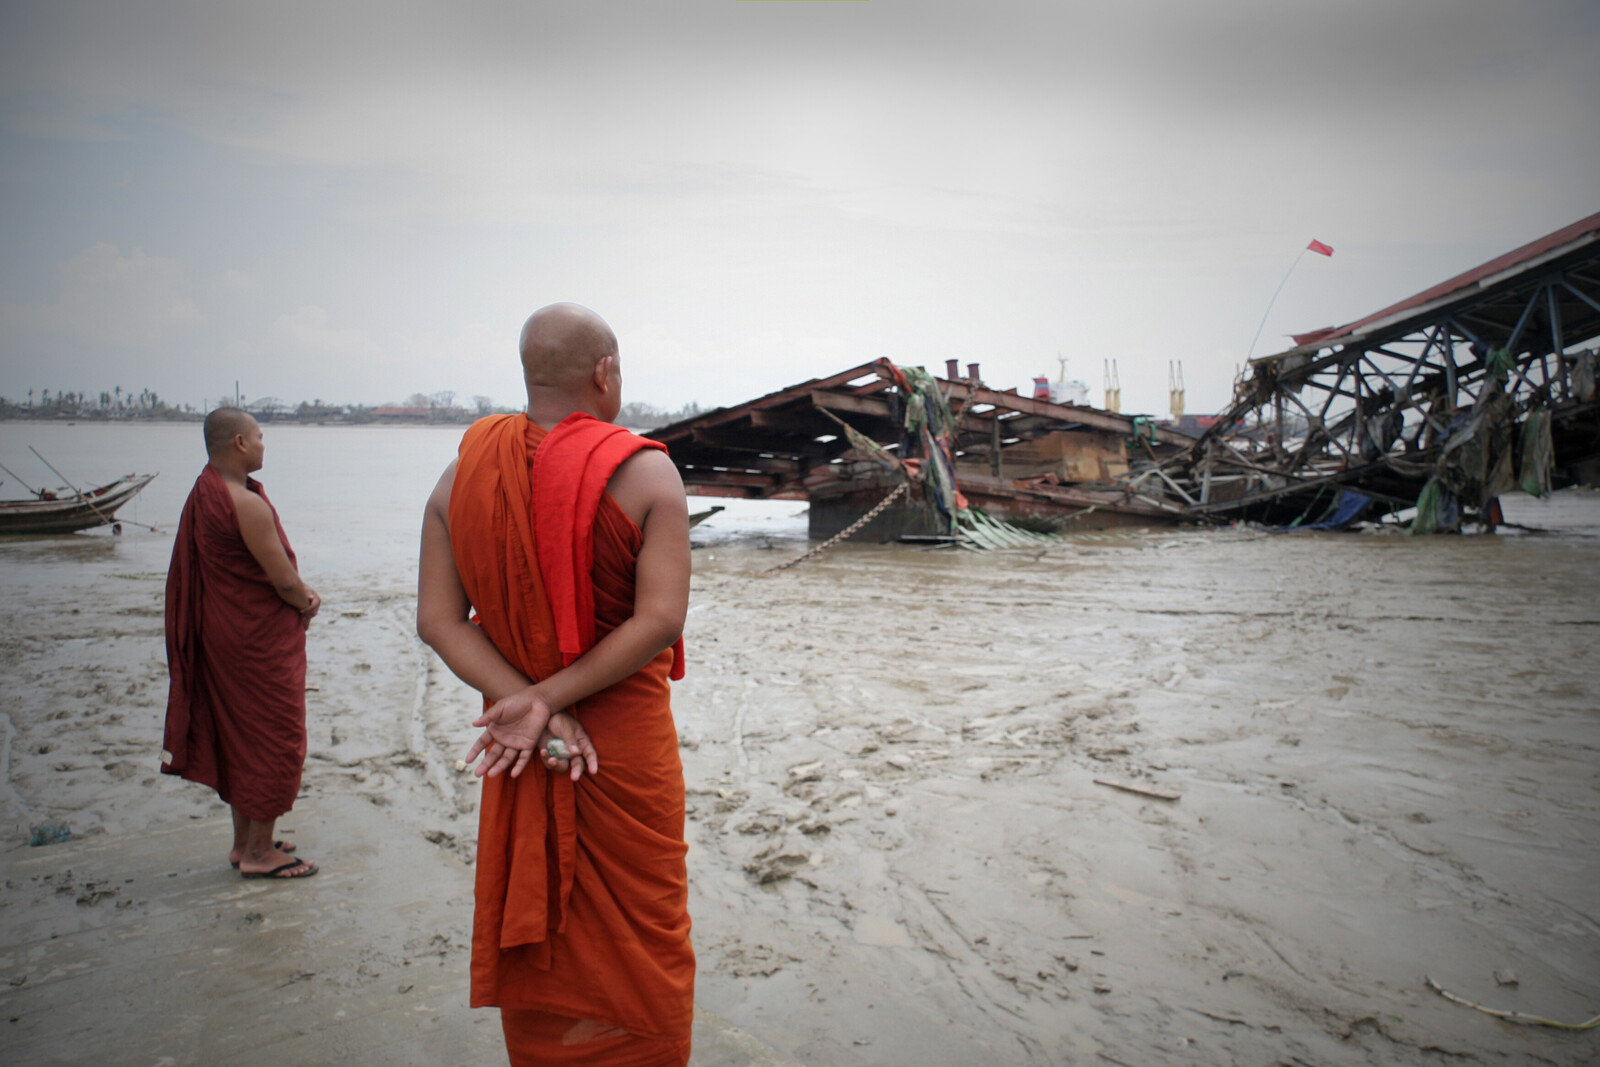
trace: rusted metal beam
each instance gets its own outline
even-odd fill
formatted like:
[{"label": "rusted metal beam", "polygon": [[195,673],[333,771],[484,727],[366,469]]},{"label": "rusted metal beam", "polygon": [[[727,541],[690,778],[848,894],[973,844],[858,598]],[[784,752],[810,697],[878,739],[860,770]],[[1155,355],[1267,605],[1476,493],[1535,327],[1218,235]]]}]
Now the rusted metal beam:
[{"label": "rusted metal beam", "polygon": [[961,478],[962,492],[970,498],[980,499],[986,497],[1024,503],[1031,502],[1049,507],[1029,509],[1038,514],[1059,514],[1061,510],[1095,506],[1154,517],[1169,518],[1177,509],[1151,501],[1136,503],[1137,495],[1119,491],[1089,489],[1074,485],[1053,485],[1022,483],[1008,479],[968,474]]},{"label": "rusted metal beam", "polygon": [[807,461],[768,455],[752,455],[747,457],[725,458],[719,457],[719,462],[703,465],[726,467],[731,470],[743,470],[782,475],[798,476],[810,469],[815,464]]},{"label": "rusted metal beam", "polygon": [[[697,427],[692,430],[690,437],[694,443],[715,453],[766,454],[799,458],[826,459],[837,454],[837,450],[831,449],[829,443],[817,442],[811,440],[799,441],[766,435],[747,434],[739,437],[732,437]],[[694,462],[694,448],[683,449],[683,462]]]},{"label": "rusted metal beam", "polygon": [[1023,415],[1013,418],[995,418],[985,414],[956,418],[958,434],[986,439],[998,431],[1001,438],[1017,438],[1027,442],[1058,431],[1085,431],[1094,429],[1079,423],[1063,423],[1057,420],[1028,415]]},{"label": "rusted metal beam", "polygon": [[701,414],[649,433],[647,437],[666,443],[688,434],[692,427],[710,428],[746,418],[751,411],[783,406],[804,398],[810,391],[832,389],[847,385],[852,381],[876,375],[877,369],[875,362],[857,366],[827,377],[795,384],[763,397],[738,405]]},{"label": "rusted metal beam", "polygon": [[[1361,476],[1391,470],[1386,458],[1362,466],[1349,468],[1320,476],[1293,480],[1287,485],[1246,495],[1232,500],[1197,505],[1187,510],[1194,513],[1205,513],[1234,510],[1253,504],[1267,502],[1295,492],[1330,484],[1347,485],[1369,496],[1404,506],[1410,506],[1416,502],[1393,496],[1372,488],[1356,486]],[[1420,461],[1432,455],[1431,449],[1410,458]]]},{"label": "rusted metal beam", "polygon": [[[1393,359],[1414,365],[1420,363],[1422,359],[1396,352],[1384,346],[1375,346],[1370,352],[1376,352]],[[1420,340],[1412,343],[1425,343]],[[1430,340],[1426,345],[1432,345]]]},{"label": "rusted metal beam", "polygon": [[[1562,279],[1562,286],[1596,312],[1600,314],[1600,303],[1572,285],[1569,279],[1573,277],[1580,277],[1576,272],[1569,272],[1568,276]],[[1600,289],[1600,283],[1589,282],[1596,285]]]},{"label": "rusted metal beam", "polygon": [[808,405],[781,409],[756,410],[749,413],[752,427],[775,431],[787,435],[801,435],[812,438],[833,432],[833,427],[812,406]]},{"label": "rusted metal beam", "polygon": [[837,411],[845,411],[888,419],[891,413],[887,400],[876,396],[867,396],[814,389],[810,391],[810,399],[815,406]]},{"label": "rusted metal beam", "polygon": [[[973,389],[964,383],[950,382],[948,386],[952,397],[958,396],[972,404],[986,403],[1003,410],[1038,416],[1054,422],[1074,422],[1093,429],[1128,435],[1134,430],[1132,418],[1091,408],[1057,404],[984,388]],[[1158,427],[1151,427],[1155,440],[1163,444],[1187,445],[1193,443],[1193,439],[1184,434]]]},{"label": "rusted metal beam", "polygon": [[[1562,387],[1561,395],[1564,396],[1567,385],[1567,376],[1563,334],[1563,326],[1555,284],[1546,287],[1548,323],[1551,335],[1552,351],[1556,359],[1557,377]],[[1547,385],[1549,380],[1547,371]]]},{"label": "rusted metal beam", "polygon": [[821,379],[816,379],[791,387],[796,390],[803,389],[810,390],[835,388],[846,385],[857,380],[877,375],[877,363],[873,361]]},{"label": "rusted metal beam", "polygon": [[733,485],[693,482],[685,481],[686,487],[692,487],[690,495],[697,496],[746,499],[774,499],[783,498],[786,491],[771,493],[758,489]]},{"label": "rusted metal beam", "polygon": [[778,488],[783,484],[783,480],[776,476],[742,471],[723,470],[694,466],[679,467],[685,484],[734,486],[765,490],[772,490]]}]

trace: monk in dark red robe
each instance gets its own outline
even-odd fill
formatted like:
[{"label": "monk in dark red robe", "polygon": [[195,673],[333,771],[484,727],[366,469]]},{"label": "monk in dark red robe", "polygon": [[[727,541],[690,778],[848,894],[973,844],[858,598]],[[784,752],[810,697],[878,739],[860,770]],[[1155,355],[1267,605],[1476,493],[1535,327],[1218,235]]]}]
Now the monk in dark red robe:
[{"label": "monk in dark red robe", "polygon": [[299,787],[307,747],[305,715],[305,629],[320,607],[320,597],[298,576],[296,556],[260,483],[249,477],[264,461],[264,438],[250,414],[226,407],[209,413],[204,426],[209,459],[184,507],[169,569],[166,596],[166,634],[170,682],[162,771],[211,786],[232,809],[235,834],[229,861],[246,877],[294,878],[316,874],[317,865],[289,856],[295,846],[272,836],[276,820],[291,809]]},{"label": "monk in dark red robe", "polygon": [[485,780],[478,847],[471,997],[473,1006],[500,1006],[511,1063],[651,1067],[687,1063],[693,1014],[694,957],[689,939],[683,777],[670,704],[669,677],[681,677],[681,635],[689,584],[688,514],[681,480],[661,447],[612,425],[621,403],[616,338],[595,314],[570,304],[537,311],[524,327],[521,350],[529,401],[526,414],[485,418],[471,427],[429,502],[424,521],[418,612],[419,632],[455,672],[485,695],[484,732],[468,754]]}]

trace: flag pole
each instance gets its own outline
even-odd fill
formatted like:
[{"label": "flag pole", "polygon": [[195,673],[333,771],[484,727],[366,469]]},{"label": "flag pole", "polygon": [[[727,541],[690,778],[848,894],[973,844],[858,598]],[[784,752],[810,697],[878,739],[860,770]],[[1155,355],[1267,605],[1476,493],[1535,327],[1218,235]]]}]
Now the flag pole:
[{"label": "flag pole", "polygon": [[1301,249],[1275,291],[1266,308],[1251,343],[1247,356],[1247,365],[1253,355],[1253,351],[1273,306],[1280,293],[1310,246]]}]

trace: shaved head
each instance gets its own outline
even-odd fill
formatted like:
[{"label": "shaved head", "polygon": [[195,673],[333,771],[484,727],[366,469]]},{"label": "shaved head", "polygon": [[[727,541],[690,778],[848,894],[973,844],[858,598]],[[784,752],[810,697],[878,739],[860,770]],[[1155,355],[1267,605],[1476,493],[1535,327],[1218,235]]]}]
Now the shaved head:
[{"label": "shaved head", "polygon": [[608,356],[615,358],[618,352],[617,337],[601,317],[587,308],[573,303],[556,303],[540,309],[527,318],[521,333],[520,352],[525,381],[530,388],[541,387],[565,391],[579,389],[592,374],[599,361]]},{"label": "shaved head", "polygon": [[255,420],[249,413],[240,408],[220,407],[208,413],[204,421],[203,430],[208,454],[214,456],[221,454],[232,442],[237,435],[247,432],[255,425]]}]

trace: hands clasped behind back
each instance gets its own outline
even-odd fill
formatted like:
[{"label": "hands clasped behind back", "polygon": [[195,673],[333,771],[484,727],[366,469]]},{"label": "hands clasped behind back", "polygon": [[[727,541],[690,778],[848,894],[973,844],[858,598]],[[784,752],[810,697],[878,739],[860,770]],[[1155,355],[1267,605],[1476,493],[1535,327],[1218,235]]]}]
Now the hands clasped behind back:
[{"label": "hands clasped behind back", "polygon": [[[552,711],[535,684],[494,703],[472,724],[485,729],[466,754],[467,763],[483,757],[474,770],[475,775],[493,777],[508,771],[513,778],[519,777],[536,752],[542,753],[546,767],[554,774],[567,774],[576,783],[584,773],[595,774],[599,768],[597,754],[591,740],[576,717],[565,711]],[[569,758],[559,758],[549,753],[548,745],[556,738],[565,744]]]}]

